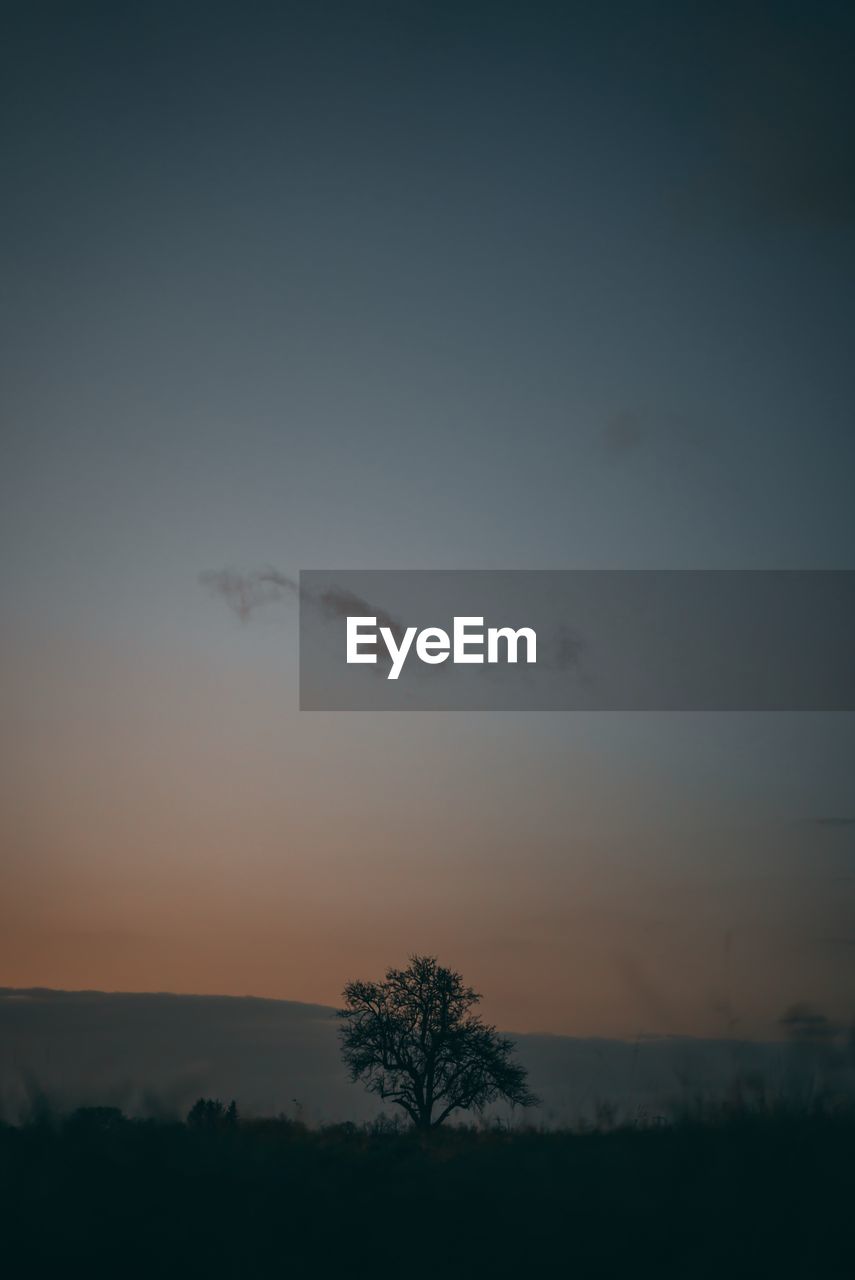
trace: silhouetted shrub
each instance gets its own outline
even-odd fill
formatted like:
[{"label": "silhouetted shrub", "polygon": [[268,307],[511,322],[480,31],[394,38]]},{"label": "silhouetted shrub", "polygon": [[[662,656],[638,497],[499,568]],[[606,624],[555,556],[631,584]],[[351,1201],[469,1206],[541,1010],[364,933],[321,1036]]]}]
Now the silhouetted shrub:
[{"label": "silhouetted shrub", "polygon": [[65,1120],[66,1131],[73,1135],[101,1135],[114,1133],[128,1121],[119,1108],[110,1106],[80,1107]]},{"label": "silhouetted shrub", "polygon": [[232,1127],[237,1124],[238,1117],[236,1101],[234,1099],[226,1106],[220,1099],[199,1098],[193,1106],[187,1116],[187,1123],[190,1128],[199,1129],[220,1129]]}]

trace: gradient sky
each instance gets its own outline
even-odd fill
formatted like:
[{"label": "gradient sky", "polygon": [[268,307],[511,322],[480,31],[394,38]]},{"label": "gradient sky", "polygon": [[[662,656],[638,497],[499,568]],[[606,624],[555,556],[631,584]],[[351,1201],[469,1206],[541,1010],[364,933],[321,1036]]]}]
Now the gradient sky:
[{"label": "gradient sky", "polygon": [[855,15],[851,4],[570,4],[397,0],[73,5],[10,0],[3,7],[0,71],[3,152],[0,533],[3,579],[0,984],[258,994],[334,1003],[348,978],[375,976],[413,950],[435,951],[486,992],[486,1013],[507,1028],[621,1035],[652,1032],[770,1036],[785,1005],[807,999],[839,1019],[855,1010],[855,717],[848,715],[618,715],[298,713],[295,610],[284,601],[242,625],[198,580],[203,570],[276,568],[855,568],[855,99],[851,86]]}]

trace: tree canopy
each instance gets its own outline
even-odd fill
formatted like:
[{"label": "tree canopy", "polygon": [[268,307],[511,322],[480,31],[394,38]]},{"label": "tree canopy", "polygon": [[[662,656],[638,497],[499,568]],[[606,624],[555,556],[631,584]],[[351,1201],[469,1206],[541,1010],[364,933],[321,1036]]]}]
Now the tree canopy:
[{"label": "tree canopy", "polygon": [[342,1054],[353,1081],[360,1081],[373,1093],[402,1107],[417,1128],[438,1127],[456,1110],[479,1110],[499,1099],[524,1107],[537,1105],[538,1100],[526,1085],[527,1071],[511,1058],[515,1044],[473,1012],[481,998],[456,971],[440,966],[435,957],[414,955],[405,969],[390,968],[381,982],[353,981],[344,990],[344,1007],[340,1009]]}]

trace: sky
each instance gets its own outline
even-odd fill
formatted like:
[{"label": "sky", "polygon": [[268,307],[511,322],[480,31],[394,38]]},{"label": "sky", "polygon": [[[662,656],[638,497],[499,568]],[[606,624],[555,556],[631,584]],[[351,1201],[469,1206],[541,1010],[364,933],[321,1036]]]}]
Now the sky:
[{"label": "sky", "polygon": [[351,977],[375,977],[414,951],[436,953],[484,992],[486,1015],[507,1029],[586,1035],[776,1036],[784,1008],[807,1000],[838,1021],[855,1013],[855,724],[852,714],[299,713],[296,608],[284,599],[241,622],[199,576],[217,570],[344,568],[854,569],[855,96],[850,86],[855,15],[848,4],[581,4],[384,0],[129,5],[8,1],[1,16],[2,235],[0,553],[3,586],[0,797],[0,985],[274,996],[332,1004]]}]

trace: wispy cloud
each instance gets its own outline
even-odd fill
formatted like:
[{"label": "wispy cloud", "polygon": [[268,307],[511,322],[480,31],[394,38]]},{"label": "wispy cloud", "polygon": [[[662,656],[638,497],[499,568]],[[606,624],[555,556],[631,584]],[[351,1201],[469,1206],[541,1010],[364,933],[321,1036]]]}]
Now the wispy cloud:
[{"label": "wispy cloud", "polygon": [[[325,618],[331,620],[349,616],[371,616],[376,618],[378,627],[385,627],[390,630],[397,644],[401,644],[405,631],[403,624],[383,609],[372,604],[350,591],[333,585],[316,592],[309,591],[301,586],[298,580],[271,567],[249,572],[241,572],[230,568],[203,572],[199,576],[200,582],[223,600],[244,623],[248,622],[257,609],[288,597],[293,597],[314,608]],[[388,655],[381,654],[379,660],[382,665]]]},{"label": "wispy cloud", "polygon": [[554,669],[563,670],[579,670],[582,665],[582,658],[587,646],[585,641],[577,629],[566,626],[560,626],[557,632],[554,650],[554,656],[551,665]]},{"label": "wispy cloud", "polygon": [[202,572],[199,576],[200,582],[222,598],[245,624],[257,609],[291,594],[299,596],[300,588],[296,580],[273,569],[269,568],[249,573],[245,573],[230,569],[225,569]]}]

